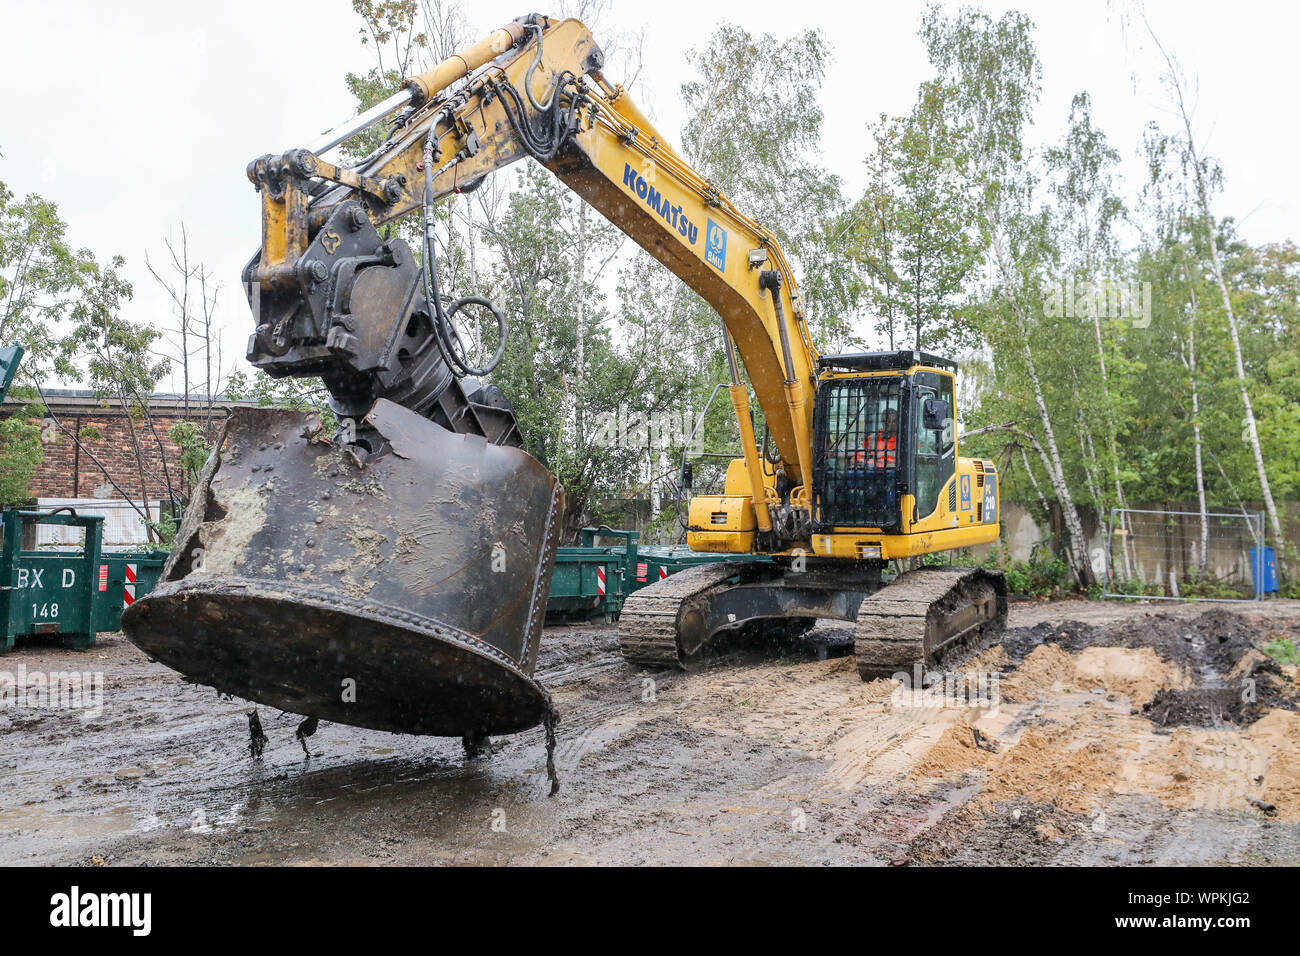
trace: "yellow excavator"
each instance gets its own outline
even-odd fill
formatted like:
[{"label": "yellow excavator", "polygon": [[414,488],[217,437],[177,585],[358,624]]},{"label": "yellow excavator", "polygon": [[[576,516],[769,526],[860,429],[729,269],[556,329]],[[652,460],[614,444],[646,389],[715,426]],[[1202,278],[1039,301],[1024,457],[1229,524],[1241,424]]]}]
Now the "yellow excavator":
[{"label": "yellow excavator", "polygon": [[[688,509],[688,546],[699,551],[764,556],[772,560],[715,563],[679,573],[630,596],[618,622],[621,651],[635,665],[679,666],[721,633],[745,627],[805,628],[821,617],[853,622],[861,678],[920,673],[950,646],[997,631],[1006,617],[1002,575],[979,568],[920,567],[923,556],[997,540],[1000,490],[993,462],[959,457],[953,362],[914,350],[824,355],[815,349],[790,265],[773,233],[748,217],[679,155],[620,87],[605,78],[603,53],[583,23],[530,14],[424,73],[311,148],[260,157],[247,167],[262,202],[262,243],[242,275],[255,324],[246,357],[271,376],[320,376],[340,424],[330,429],[314,413],[280,409],[237,409],[203,472],[159,586],[125,613],[122,626],[136,645],[193,680],[295,713],[378,729],[461,736],[471,750],[488,734],[517,731],[554,718],[550,698],[533,676],[564,500],[556,478],[526,453],[508,396],[484,380],[504,352],[507,327],[495,305],[476,296],[451,300],[438,283],[430,210],[442,197],[472,191],[496,170],[528,157],[544,166],[703,297],[717,312],[743,454],[728,464],[723,494],[693,496]],[[321,158],[330,148],[382,122],[387,134],[371,154],[344,167]],[[386,225],[424,209],[423,261]],[[748,388],[760,405],[768,439],[757,441]],[[910,568],[884,583],[891,561]]]}]

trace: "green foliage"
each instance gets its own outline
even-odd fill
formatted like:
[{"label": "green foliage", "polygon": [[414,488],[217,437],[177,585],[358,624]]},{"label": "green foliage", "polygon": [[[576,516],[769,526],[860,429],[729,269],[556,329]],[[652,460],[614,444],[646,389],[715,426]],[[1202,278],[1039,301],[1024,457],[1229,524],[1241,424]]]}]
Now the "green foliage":
[{"label": "green foliage", "polygon": [[317,412],[327,432],[333,432],[337,426],[337,419],[329,405],[329,395],[322,382],[317,377],[303,378],[291,377],[273,378],[260,369],[253,369],[251,373],[242,368],[235,368],[228,376],[225,391],[227,398],[236,401],[253,402],[262,407],[273,407]]},{"label": "green foliage", "polygon": [[1117,577],[1110,585],[1110,590],[1113,595],[1126,596],[1135,598],[1150,597],[1161,597],[1166,596],[1165,588],[1158,584],[1148,584],[1136,578]]},{"label": "green foliage", "polygon": [[1037,597],[1053,597],[1069,589],[1071,578],[1069,567],[1060,557],[1051,554],[1036,546],[1028,561],[1014,563],[1005,570],[1008,592],[1014,594],[1026,594]]},{"label": "green foliage", "polygon": [[[1009,561],[1000,544],[987,550],[978,558],[972,548],[966,548],[951,552],[926,554],[921,563],[925,566],[953,566],[1001,569],[1004,573],[1009,594],[1020,594],[1038,597],[1053,597],[1070,590],[1071,576],[1068,565],[1040,543],[1033,547],[1029,561]],[[1100,596],[1099,586],[1092,596]]]},{"label": "green foliage", "polygon": [[34,381],[52,368],[65,376],[75,372],[67,356],[59,350],[58,329],[78,300],[80,291],[95,269],[94,258],[88,250],[73,250],[66,241],[67,226],[59,216],[56,204],[33,193],[20,200],[0,181],[0,343],[22,345],[27,352],[18,373],[23,380]]},{"label": "green foliage", "polygon": [[1042,70],[1033,39],[1033,23],[1027,15],[1012,10],[996,20],[985,11],[963,5],[950,17],[943,5],[935,1],[925,11],[920,32],[931,62],[946,86],[954,92],[954,105],[970,129],[970,146],[976,169],[976,181],[983,189],[986,203],[997,205],[1000,192],[1025,172],[1017,168],[1025,157],[1024,132],[1039,97]]},{"label": "green foliage", "polygon": [[114,257],[106,268],[91,263],[80,296],[69,312],[73,327],[60,343],[61,350],[70,362],[74,359],[84,363],[85,379],[98,396],[117,398],[128,411],[142,402],[170,370],[170,360],[158,356],[152,347],[162,334],[152,327],[129,322],[120,316],[121,307],[132,295],[132,287],[119,273],[125,262],[121,257]]},{"label": "green foliage", "polygon": [[[396,91],[418,62],[421,52],[429,46],[428,35],[419,28],[420,4],[417,0],[352,0],[353,11],[362,19],[362,25],[358,30],[362,44],[374,55],[373,65],[364,73],[347,73],[345,84],[358,101],[358,112],[362,112]],[[386,133],[383,123],[354,136],[343,144],[344,155],[355,161],[368,154],[380,145]]]},{"label": "green foliage", "polygon": [[974,548],[962,548],[955,551],[931,553],[923,556],[922,561],[923,566],[939,566],[982,567],[992,569],[997,569],[1003,567],[1003,561],[1000,548],[996,547],[988,549],[982,556],[976,556]]},{"label": "green foliage", "polygon": [[968,128],[960,124],[951,107],[952,93],[939,82],[923,83],[913,112],[907,117],[883,117],[871,127],[876,151],[866,160],[871,175],[867,191],[848,215],[847,244],[849,254],[865,273],[867,297],[878,317],[876,326],[891,348],[915,347],[949,354],[975,345],[975,331],[961,309],[967,283],[980,259],[977,206],[969,175]]},{"label": "green foliage", "polygon": [[1178,594],[1185,598],[1216,599],[1241,599],[1243,595],[1241,587],[1235,587],[1216,579],[1212,576],[1194,573],[1179,583]]},{"label": "green foliage", "polygon": [[843,232],[835,227],[836,216],[844,209],[840,177],[820,165],[819,154],[823,115],[817,99],[830,59],[831,46],[824,35],[810,29],[783,39],[766,34],[757,37],[741,26],[725,23],[716,28],[704,47],[691,50],[687,59],[698,76],[681,85],[680,93],[688,116],[682,131],[682,154],[744,213],[775,233],[799,272],[802,303],[815,332],[830,340],[843,339],[848,329],[844,322],[861,292],[848,270],[823,267],[843,257]]},{"label": "green foliage", "polygon": [[29,421],[28,410],[23,409],[0,421],[0,507],[11,507],[30,500],[29,485],[43,457],[43,449],[40,426]]},{"label": "green foliage", "polygon": [[169,551],[173,545],[179,528],[181,515],[176,515],[165,514],[161,519],[152,519],[145,522],[147,528],[150,533],[151,543],[147,550],[159,549],[160,550]]},{"label": "green foliage", "polygon": [[510,338],[505,357],[490,378],[513,402],[527,450],[556,474],[566,489],[566,528],[570,534],[585,523],[585,515],[599,498],[616,497],[636,479],[635,464],[643,450],[634,443],[647,410],[627,400],[636,393],[637,367],[615,347],[608,324],[610,314],[595,279],[596,269],[620,240],[614,228],[583,210],[580,199],[543,170],[531,165],[523,167],[503,213],[485,224],[484,238],[500,256],[491,276],[495,298],[510,320]]},{"label": "green foliage", "polygon": [[194,422],[186,421],[177,421],[168,431],[168,439],[181,448],[180,464],[185,474],[188,485],[192,487],[198,482],[198,476],[211,452],[211,443],[207,441],[202,428]]},{"label": "green foliage", "polygon": [[1263,646],[1264,653],[1271,657],[1279,663],[1286,665],[1300,665],[1300,649],[1290,638],[1283,636],[1272,639]]}]

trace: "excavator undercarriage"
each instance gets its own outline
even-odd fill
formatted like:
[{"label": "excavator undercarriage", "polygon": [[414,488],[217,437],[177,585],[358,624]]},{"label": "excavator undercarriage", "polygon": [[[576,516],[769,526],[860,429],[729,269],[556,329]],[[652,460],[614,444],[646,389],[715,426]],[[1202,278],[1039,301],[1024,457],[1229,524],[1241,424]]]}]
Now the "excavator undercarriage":
[{"label": "excavator undercarriage", "polygon": [[1006,619],[1006,586],[1002,574],[979,568],[935,567],[907,571],[882,587],[882,563],[863,563],[856,568],[833,567],[795,571],[777,564],[723,564],[687,570],[632,594],[626,601],[618,625],[620,650],[629,663],[659,667],[682,666],[721,635],[755,625],[774,633],[809,627],[820,618],[854,622],[854,651],[862,680],[913,674],[938,663],[946,653],[962,645],[977,644],[1000,634]]}]

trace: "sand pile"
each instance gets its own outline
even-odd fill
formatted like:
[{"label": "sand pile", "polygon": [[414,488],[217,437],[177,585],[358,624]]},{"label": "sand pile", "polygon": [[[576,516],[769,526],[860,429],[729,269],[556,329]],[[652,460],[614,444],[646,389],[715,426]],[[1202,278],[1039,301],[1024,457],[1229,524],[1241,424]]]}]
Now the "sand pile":
[{"label": "sand pile", "polygon": [[1100,805],[1103,797],[1110,792],[1118,766],[1118,760],[1114,749],[1096,741],[1075,748],[1068,728],[1052,727],[1032,727],[1025,730],[1019,742],[989,766],[990,778],[980,800],[986,805],[1015,797],[1025,797],[1035,803],[1050,804],[1069,812],[1084,813]]},{"label": "sand pile", "polygon": [[1041,694],[1052,691],[1058,683],[1070,681],[1075,676],[1076,666],[1074,657],[1055,644],[1043,644],[1036,648],[1023,661],[1015,671],[1001,681],[1000,692],[1003,699],[1010,702],[1023,702],[1035,699]]},{"label": "sand pile", "polygon": [[1081,650],[1076,659],[1075,685],[1081,688],[1102,687],[1110,693],[1128,697],[1134,706],[1141,706],[1152,700],[1160,689],[1184,686],[1186,682],[1181,672],[1165,662],[1149,647],[1137,649],[1105,647],[1094,647]]},{"label": "sand pile", "polygon": [[1162,660],[1152,648],[1096,647],[1084,648],[1076,654],[1069,653],[1056,644],[1043,644],[1033,650],[1016,669],[1001,681],[1001,696],[1009,702],[1026,702],[1053,691],[1103,689],[1108,693],[1129,698],[1135,707],[1150,703],[1160,690],[1185,686],[1187,682],[1181,670]]},{"label": "sand pile", "polygon": [[963,773],[974,768],[986,765],[994,758],[994,754],[976,745],[974,728],[966,721],[959,721],[946,729],[932,747],[913,768],[912,775],[920,777],[943,778]]},{"label": "sand pile", "polygon": [[1251,794],[1275,806],[1277,817],[1284,820],[1300,820],[1300,714],[1284,710],[1271,710],[1268,714],[1253,724],[1247,732],[1247,738],[1259,754],[1268,759],[1260,794]]}]

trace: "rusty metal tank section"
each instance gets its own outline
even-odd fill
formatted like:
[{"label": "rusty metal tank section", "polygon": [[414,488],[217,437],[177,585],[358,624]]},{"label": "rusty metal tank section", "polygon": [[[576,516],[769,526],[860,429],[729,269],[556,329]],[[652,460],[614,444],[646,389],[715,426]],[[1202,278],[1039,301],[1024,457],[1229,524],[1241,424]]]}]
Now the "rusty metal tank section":
[{"label": "rusty metal tank section", "polygon": [[272,378],[315,378],[323,384],[339,428],[326,429],[312,412],[246,408],[234,411],[192,497],[160,585],[122,617],[123,631],[146,653],[196,682],[292,713],[385,731],[462,737],[472,754],[489,734],[516,732],[544,722],[553,743],[554,709],[533,675],[563,510],[563,492],[555,477],[527,452],[512,407],[498,387],[483,382],[506,352],[507,328],[499,309],[479,296],[451,300],[439,290],[427,169],[423,264],[404,239],[376,227],[396,215],[386,206],[405,188],[401,176],[378,183],[329,165],[303,149],[250,162],[247,173],[263,200],[263,245],[244,268],[243,283],[254,322],[245,357]]},{"label": "rusty metal tank section", "polygon": [[[441,287],[432,208],[441,197],[474,190],[488,173],[521,157],[532,126],[507,129],[505,112],[493,126],[472,127],[458,117],[465,96],[458,84],[476,70],[529,83],[543,66],[560,78],[599,69],[603,57],[582,25],[533,15],[520,19],[408,82],[402,90],[333,131],[314,147],[264,155],[247,164],[246,175],[261,198],[262,243],[241,274],[253,321],[245,358],[269,377],[317,379],[340,426],[328,429],[310,412],[244,408],[233,413],[198,483],[159,586],[122,616],[123,631],[142,650],[197,683],[306,716],[388,731],[463,737],[473,753],[487,736],[547,724],[548,755],[554,744],[554,708],[533,675],[564,504],[557,478],[526,452],[513,408],[499,388],[486,381],[506,354],[509,328],[500,309],[481,295],[454,297]],[[321,157],[331,148],[382,122],[388,135],[373,153],[344,168]],[[578,129],[577,98],[552,94],[545,108],[529,98],[557,136]],[[422,209],[423,238],[415,250],[392,224]],[[542,35],[552,33],[544,65]]]},{"label": "rusty metal tank section", "polygon": [[550,472],[522,450],[451,431],[391,401],[378,399],[360,427],[363,443],[343,445],[326,434],[315,414],[275,409],[236,409],[201,477],[159,586],[123,615],[123,630],[147,654],[202,685],[291,712],[384,731],[467,737],[519,731],[543,722],[552,709],[548,694],[532,679],[563,509],[563,490]]}]

